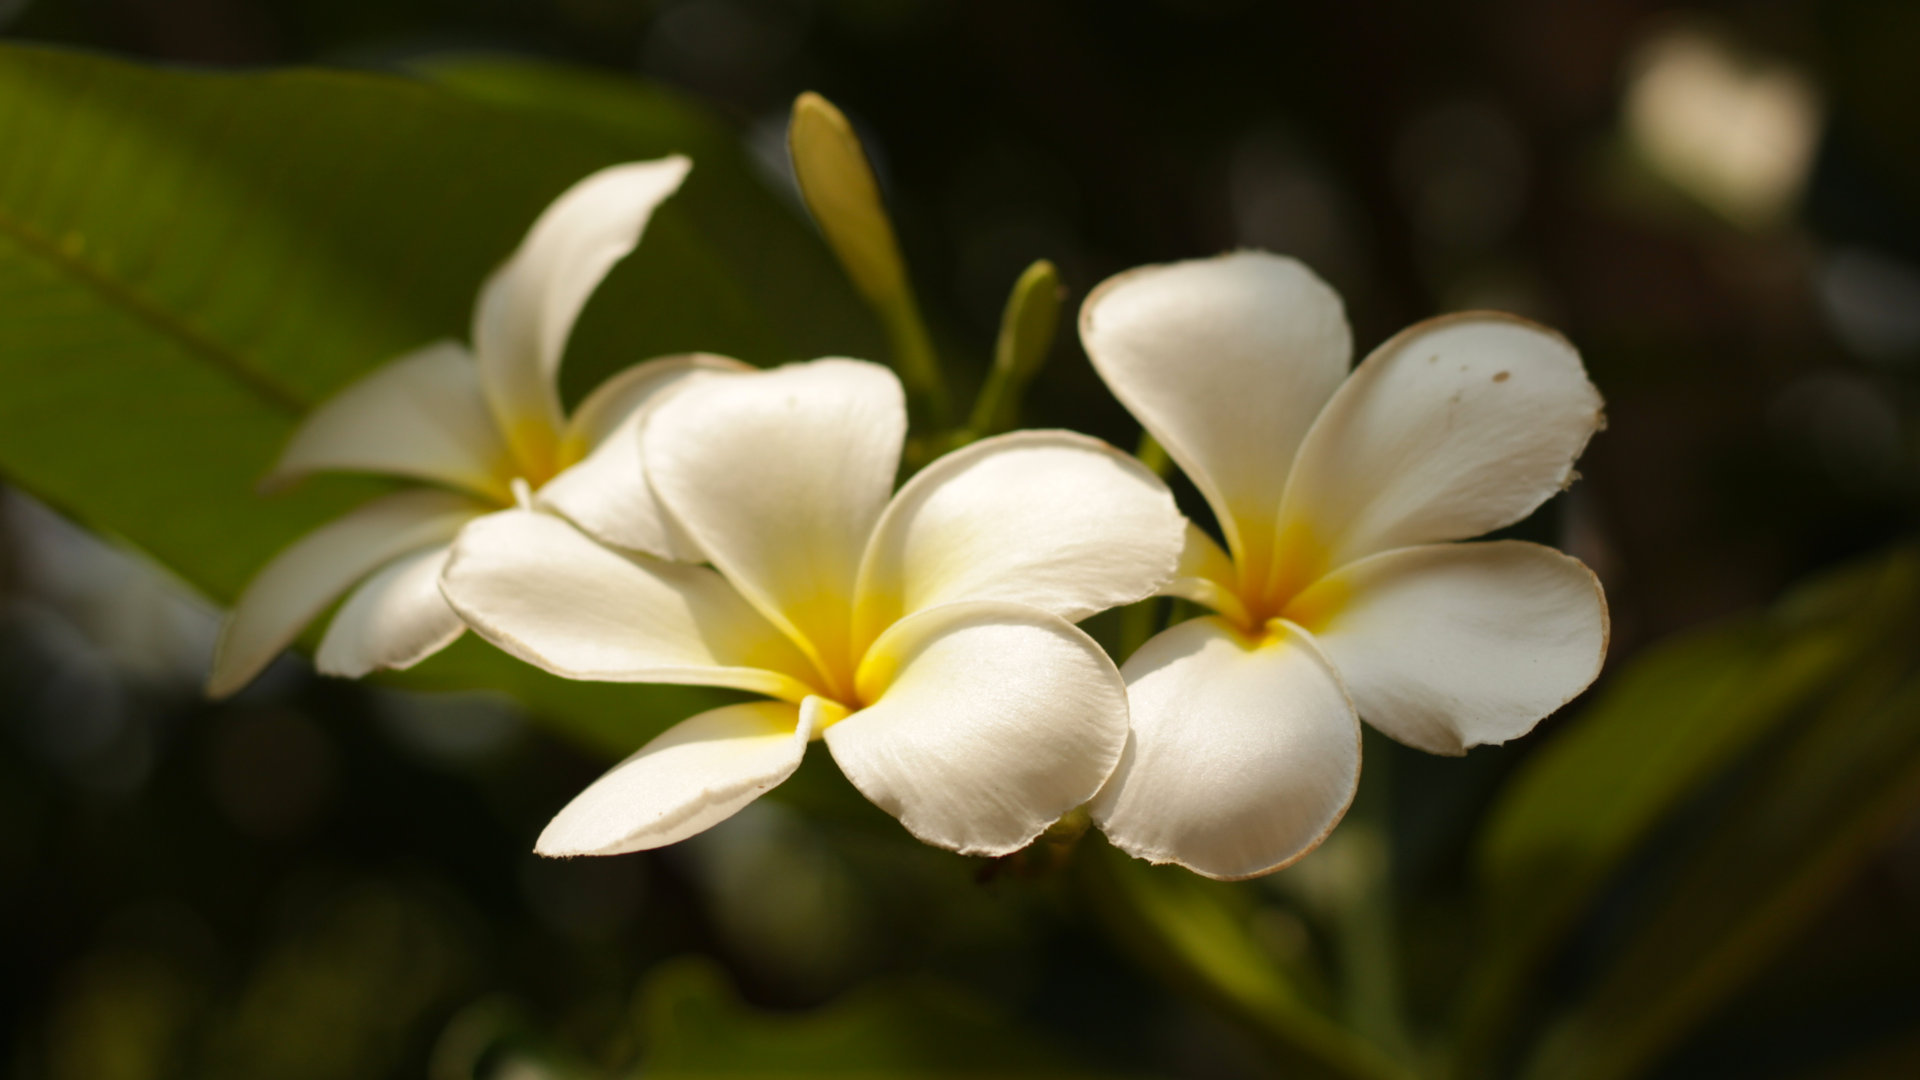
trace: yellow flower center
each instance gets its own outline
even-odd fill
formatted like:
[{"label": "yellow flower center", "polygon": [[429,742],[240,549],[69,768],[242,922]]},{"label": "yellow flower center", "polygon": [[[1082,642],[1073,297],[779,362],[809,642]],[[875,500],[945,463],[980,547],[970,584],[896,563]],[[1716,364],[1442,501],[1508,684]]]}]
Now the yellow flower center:
[{"label": "yellow flower center", "polygon": [[1236,599],[1242,610],[1221,612],[1243,633],[1258,640],[1271,635],[1273,620],[1286,619],[1313,633],[1325,628],[1345,606],[1351,591],[1342,578],[1329,574],[1331,550],[1304,523],[1295,522],[1276,534],[1243,536],[1244,550],[1235,563],[1235,581],[1216,583]]}]

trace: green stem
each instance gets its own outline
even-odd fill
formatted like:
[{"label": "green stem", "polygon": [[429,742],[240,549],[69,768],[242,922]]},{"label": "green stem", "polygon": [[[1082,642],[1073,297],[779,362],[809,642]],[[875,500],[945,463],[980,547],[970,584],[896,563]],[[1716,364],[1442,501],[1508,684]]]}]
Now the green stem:
[{"label": "green stem", "polygon": [[1185,988],[1260,1038],[1286,1076],[1324,1080],[1409,1080],[1414,1075],[1405,1065],[1311,1005],[1247,930],[1226,887],[1171,868],[1152,868],[1130,859],[1104,843],[1084,845],[1075,862],[1084,898],[1108,926],[1116,941],[1171,985]]},{"label": "green stem", "polygon": [[888,336],[895,367],[912,402],[928,424],[937,429],[946,429],[954,423],[954,408],[930,335],[910,293],[896,297],[891,303],[876,306]]},{"label": "green stem", "polygon": [[1051,262],[1041,258],[1030,265],[1016,281],[1005,304],[990,372],[974,405],[968,433],[971,438],[982,438],[1008,429],[1017,421],[1019,404],[1029,382],[1045,362],[1053,343],[1059,320],[1062,291],[1057,270]]}]

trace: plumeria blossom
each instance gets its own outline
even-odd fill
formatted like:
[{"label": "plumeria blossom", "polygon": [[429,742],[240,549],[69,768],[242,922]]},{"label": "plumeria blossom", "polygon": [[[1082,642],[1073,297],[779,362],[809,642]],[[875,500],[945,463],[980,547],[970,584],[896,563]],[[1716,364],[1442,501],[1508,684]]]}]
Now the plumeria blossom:
[{"label": "plumeria blossom", "polygon": [[1179,575],[1166,591],[1214,611],[1161,632],[1125,662],[1133,730],[1123,761],[1090,809],[1112,842],[1135,856],[1230,880],[1282,868],[1316,846],[1340,819],[1358,786],[1361,718],[1400,742],[1442,755],[1515,738],[1582,691],[1598,674],[1609,635],[1604,593],[1586,566],[1548,547],[1512,541],[1457,543],[1518,521],[1573,480],[1572,464],[1601,423],[1601,400],[1570,343],[1552,331],[1510,315],[1471,312],[1420,322],[1384,343],[1349,374],[1351,338],[1339,297],[1300,262],[1249,251],[1211,259],[1142,268],[1111,278],[1086,299],[1079,324],[1086,349],[1104,380],[1200,489],[1219,523],[1226,549],[1192,526]]},{"label": "plumeria blossom", "polygon": [[669,357],[642,363],[610,379],[566,416],[557,389],[557,373],[573,322],[605,274],[634,247],[655,209],[678,188],[691,166],[683,156],[605,168],[574,185],[541,214],[516,252],[486,281],[476,301],[471,349],[451,341],[429,345],[374,371],[316,409],[298,428],[268,481],[279,484],[316,471],[346,471],[393,475],[425,484],[378,498],[303,537],[268,563],[244,591],[222,629],[207,692],[222,697],[245,685],[316,617],[350,589],[321,642],[315,663],[325,673],[356,677],[380,668],[405,668],[448,646],[465,629],[437,587],[454,536],[476,519],[516,506],[561,514],[609,544],[689,556],[687,542],[645,494],[636,426],[645,410],[695,373],[741,367],[736,361],[704,356]]},{"label": "plumeria blossom", "polygon": [[477,632],[507,651],[561,676],[581,679],[707,685],[753,692],[769,699],[711,709],[669,728],[576,797],[543,832],[535,849],[549,855],[613,854],[667,845],[711,827],[794,773],[810,740],[821,740],[852,783],[923,841],[965,853],[995,855],[1015,851],[1100,790],[1127,742],[1126,690],[1110,659],[1072,622],[1153,593],[1175,572],[1186,527],[1163,483],[1134,460],[1095,440],[1065,432],[1022,432],[980,441],[935,461],[892,495],[907,422],[900,382],[885,367],[832,358],[753,373],[718,375],[679,390],[647,417],[640,442],[653,495],[711,565],[695,565],[607,549],[559,518],[526,510],[496,514],[467,527],[456,542],[442,584],[448,600]]}]

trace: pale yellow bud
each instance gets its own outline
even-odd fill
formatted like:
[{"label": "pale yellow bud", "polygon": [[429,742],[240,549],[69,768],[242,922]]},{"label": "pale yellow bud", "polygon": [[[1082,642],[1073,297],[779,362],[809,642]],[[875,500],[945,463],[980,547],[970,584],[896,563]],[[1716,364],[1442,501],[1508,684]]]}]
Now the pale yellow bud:
[{"label": "pale yellow bud", "polygon": [[894,349],[896,366],[916,399],[939,421],[944,421],[947,405],[931,343],[918,311],[897,242],[870,163],[850,123],[842,112],[817,93],[805,92],[795,100],[788,135],[794,173],[806,205],[850,279],[884,322]]}]

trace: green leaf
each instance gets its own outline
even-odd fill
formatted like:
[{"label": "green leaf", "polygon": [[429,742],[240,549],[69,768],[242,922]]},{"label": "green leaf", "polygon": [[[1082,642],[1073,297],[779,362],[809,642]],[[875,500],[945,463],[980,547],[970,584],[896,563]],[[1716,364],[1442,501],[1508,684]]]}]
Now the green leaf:
[{"label": "green leaf", "polygon": [[1079,1066],[1061,1049],[1008,1021],[985,1004],[951,986],[928,979],[905,979],[866,985],[818,1009],[795,1013],[769,1013],[744,1005],[711,962],[690,958],[667,963],[651,975],[640,1002],[647,1045],[640,1075],[652,1079],[711,1076],[877,1078],[998,1077],[1023,1078],[1116,1076]]},{"label": "green leaf", "polygon": [[1139,960],[1177,986],[1186,988],[1259,1035],[1292,1077],[1318,1077],[1343,1080],[1384,1080],[1412,1076],[1412,1071],[1337,1022],[1313,1001],[1300,975],[1279,963],[1253,932],[1250,921],[1253,894],[1248,885],[1213,882],[1176,867],[1153,867],[1102,843],[1084,844],[1077,861],[1087,902],[1108,924],[1114,939],[1130,945]]},{"label": "green leaf", "polygon": [[1920,561],[1902,554],[1882,581],[1881,603],[1897,597],[1905,617],[1873,620],[1871,608],[1856,613],[1879,631],[1848,664],[1741,782],[1711,831],[1689,856],[1654,912],[1618,949],[1610,950],[1608,967],[1587,997],[1557,1024],[1535,1058],[1532,1077],[1580,1080],[1636,1076],[1754,975],[1843,888],[1920,803],[1920,619]]},{"label": "green leaf", "polygon": [[1834,574],[1795,593],[1766,614],[1737,621],[1651,649],[1516,773],[1490,815],[1478,851],[1486,940],[1469,988],[1466,1024],[1456,1075],[1483,1075],[1547,955],[1640,842],[1684,799],[1853,680],[1890,634],[1907,625],[1920,587],[1920,562],[1908,551]]},{"label": "green leaf", "polygon": [[[0,145],[8,149],[0,197],[0,474],[87,526],[131,542],[217,601],[226,601],[279,547],[383,487],[370,479],[322,478],[288,494],[262,498],[254,487],[305,410],[365,371],[433,338],[464,337],[477,287],[551,198],[596,167],[684,150],[696,156],[695,172],[589,306],[567,356],[565,383],[570,399],[625,364],[670,351],[713,350],[764,363],[820,352],[859,352],[875,331],[808,227],[753,180],[728,130],[686,104],[642,89],[600,89],[601,114],[621,102],[617,125],[587,108],[576,122],[556,119],[583,97],[555,94],[539,108],[503,91],[489,101],[405,78],[318,69],[219,74],[148,68],[78,53],[0,44]],[[580,686],[544,676],[477,645],[463,646],[400,679],[411,686],[505,687],[578,734],[620,749],[714,697],[695,691]],[[566,74],[494,61],[466,68],[465,85],[566,84]]]}]

